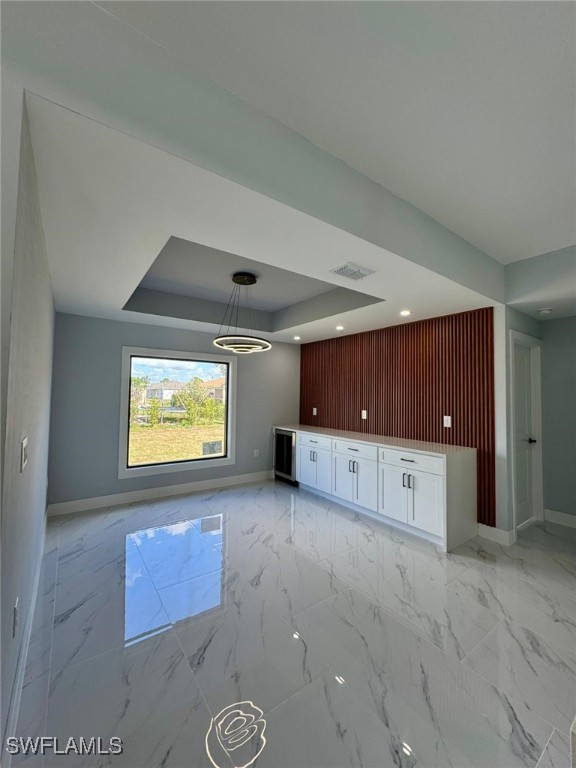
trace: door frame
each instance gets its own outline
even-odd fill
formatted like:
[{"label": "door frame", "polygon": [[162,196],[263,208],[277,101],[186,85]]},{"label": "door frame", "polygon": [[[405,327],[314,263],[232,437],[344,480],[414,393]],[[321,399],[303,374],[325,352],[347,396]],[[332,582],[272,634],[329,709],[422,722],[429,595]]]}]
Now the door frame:
[{"label": "door frame", "polygon": [[531,393],[531,411],[532,431],[538,442],[533,446],[532,455],[532,517],[520,525],[523,527],[535,521],[544,520],[542,445],[542,401],[541,378],[541,356],[542,340],[511,329],[509,339],[510,345],[509,368],[510,419],[511,469],[511,495],[513,531],[517,532],[516,475],[516,442],[514,422],[515,406],[515,367],[514,362],[515,346],[523,346],[530,349]]}]

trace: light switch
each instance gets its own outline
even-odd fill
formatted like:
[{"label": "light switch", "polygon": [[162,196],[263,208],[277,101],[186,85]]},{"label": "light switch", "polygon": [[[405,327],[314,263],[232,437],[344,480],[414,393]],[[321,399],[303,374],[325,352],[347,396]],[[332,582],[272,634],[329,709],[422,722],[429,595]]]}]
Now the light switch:
[{"label": "light switch", "polygon": [[364,420],[368,419],[367,418],[367,410],[362,410],[361,413],[361,418]]},{"label": "light switch", "polygon": [[312,409],[312,415],[315,416],[317,415],[317,409],[318,408],[314,407]]},{"label": "light switch", "polygon": [[445,415],[443,418],[443,426],[446,428],[451,428],[451,416],[449,416]]}]

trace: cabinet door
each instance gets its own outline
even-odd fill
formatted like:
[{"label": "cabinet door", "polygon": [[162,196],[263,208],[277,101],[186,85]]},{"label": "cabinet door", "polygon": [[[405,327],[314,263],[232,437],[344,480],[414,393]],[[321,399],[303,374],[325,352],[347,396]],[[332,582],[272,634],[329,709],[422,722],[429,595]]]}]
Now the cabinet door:
[{"label": "cabinet door", "polygon": [[319,449],[315,451],[316,479],[316,487],[320,490],[327,493],[332,493],[332,455],[331,451]]},{"label": "cabinet door", "polygon": [[378,506],[378,462],[367,459],[356,459],[354,464],[355,472],[355,494],[354,503],[371,510],[376,511]]},{"label": "cabinet door", "polygon": [[404,523],[408,523],[407,496],[408,492],[406,486],[407,472],[400,467],[386,464],[380,464],[380,502],[378,511],[389,517],[400,521]]},{"label": "cabinet door", "polygon": [[408,493],[408,524],[438,536],[443,536],[443,516],[444,512],[443,495],[443,477],[436,475],[415,471],[410,474],[410,489]]},{"label": "cabinet door", "polygon": [[301,483],[310,486],[315,486],[316,482],[316,477],[315,464],[312,460],[313,450],[308,446],[299,446],[298,455],[297,480]]},{"label": "cabinet door", "polygon": [[333,454],[333,476],[332,493],[337,496],[352,502],[354,499],[354,485],[355,475],[351,472],[352,459],[345,455],[337,454]]}]

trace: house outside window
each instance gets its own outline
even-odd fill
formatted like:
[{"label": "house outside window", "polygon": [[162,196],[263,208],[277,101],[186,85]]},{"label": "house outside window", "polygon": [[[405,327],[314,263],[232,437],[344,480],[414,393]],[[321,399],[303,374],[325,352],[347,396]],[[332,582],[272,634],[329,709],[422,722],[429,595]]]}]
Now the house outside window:
[{"label": "house outside window", "polygon": [[119,451],[119,477],[123,478],[207,467],[233,464],[235,451],[235,388],[236,360],[229,356],[127,347],[123,349],[122,368],[122,394]]}]

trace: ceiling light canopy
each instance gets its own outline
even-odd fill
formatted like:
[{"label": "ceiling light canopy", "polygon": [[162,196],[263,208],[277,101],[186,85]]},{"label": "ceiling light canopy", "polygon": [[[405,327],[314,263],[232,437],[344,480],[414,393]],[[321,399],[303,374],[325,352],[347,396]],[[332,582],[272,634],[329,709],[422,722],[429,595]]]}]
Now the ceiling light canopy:
[{"label": "ceiling light canopy", "polygon": [[[269,350],[273,347],[270,342],[251,333],[249,328],[239,328],[240,304],[240,293],[244,289],[243,309],[251,316],[252,321],[251,325],[252,329],[256,329],[255,315],[251,303],[249,288],[257,283],[257,277],[251,272],[235,272],[232,277],[234,286],[223,317],[218,336],[213,341],[214,345],[224,350],[239,354],[248,354]],[[226,327],[226,334],[222,333]]]}]

